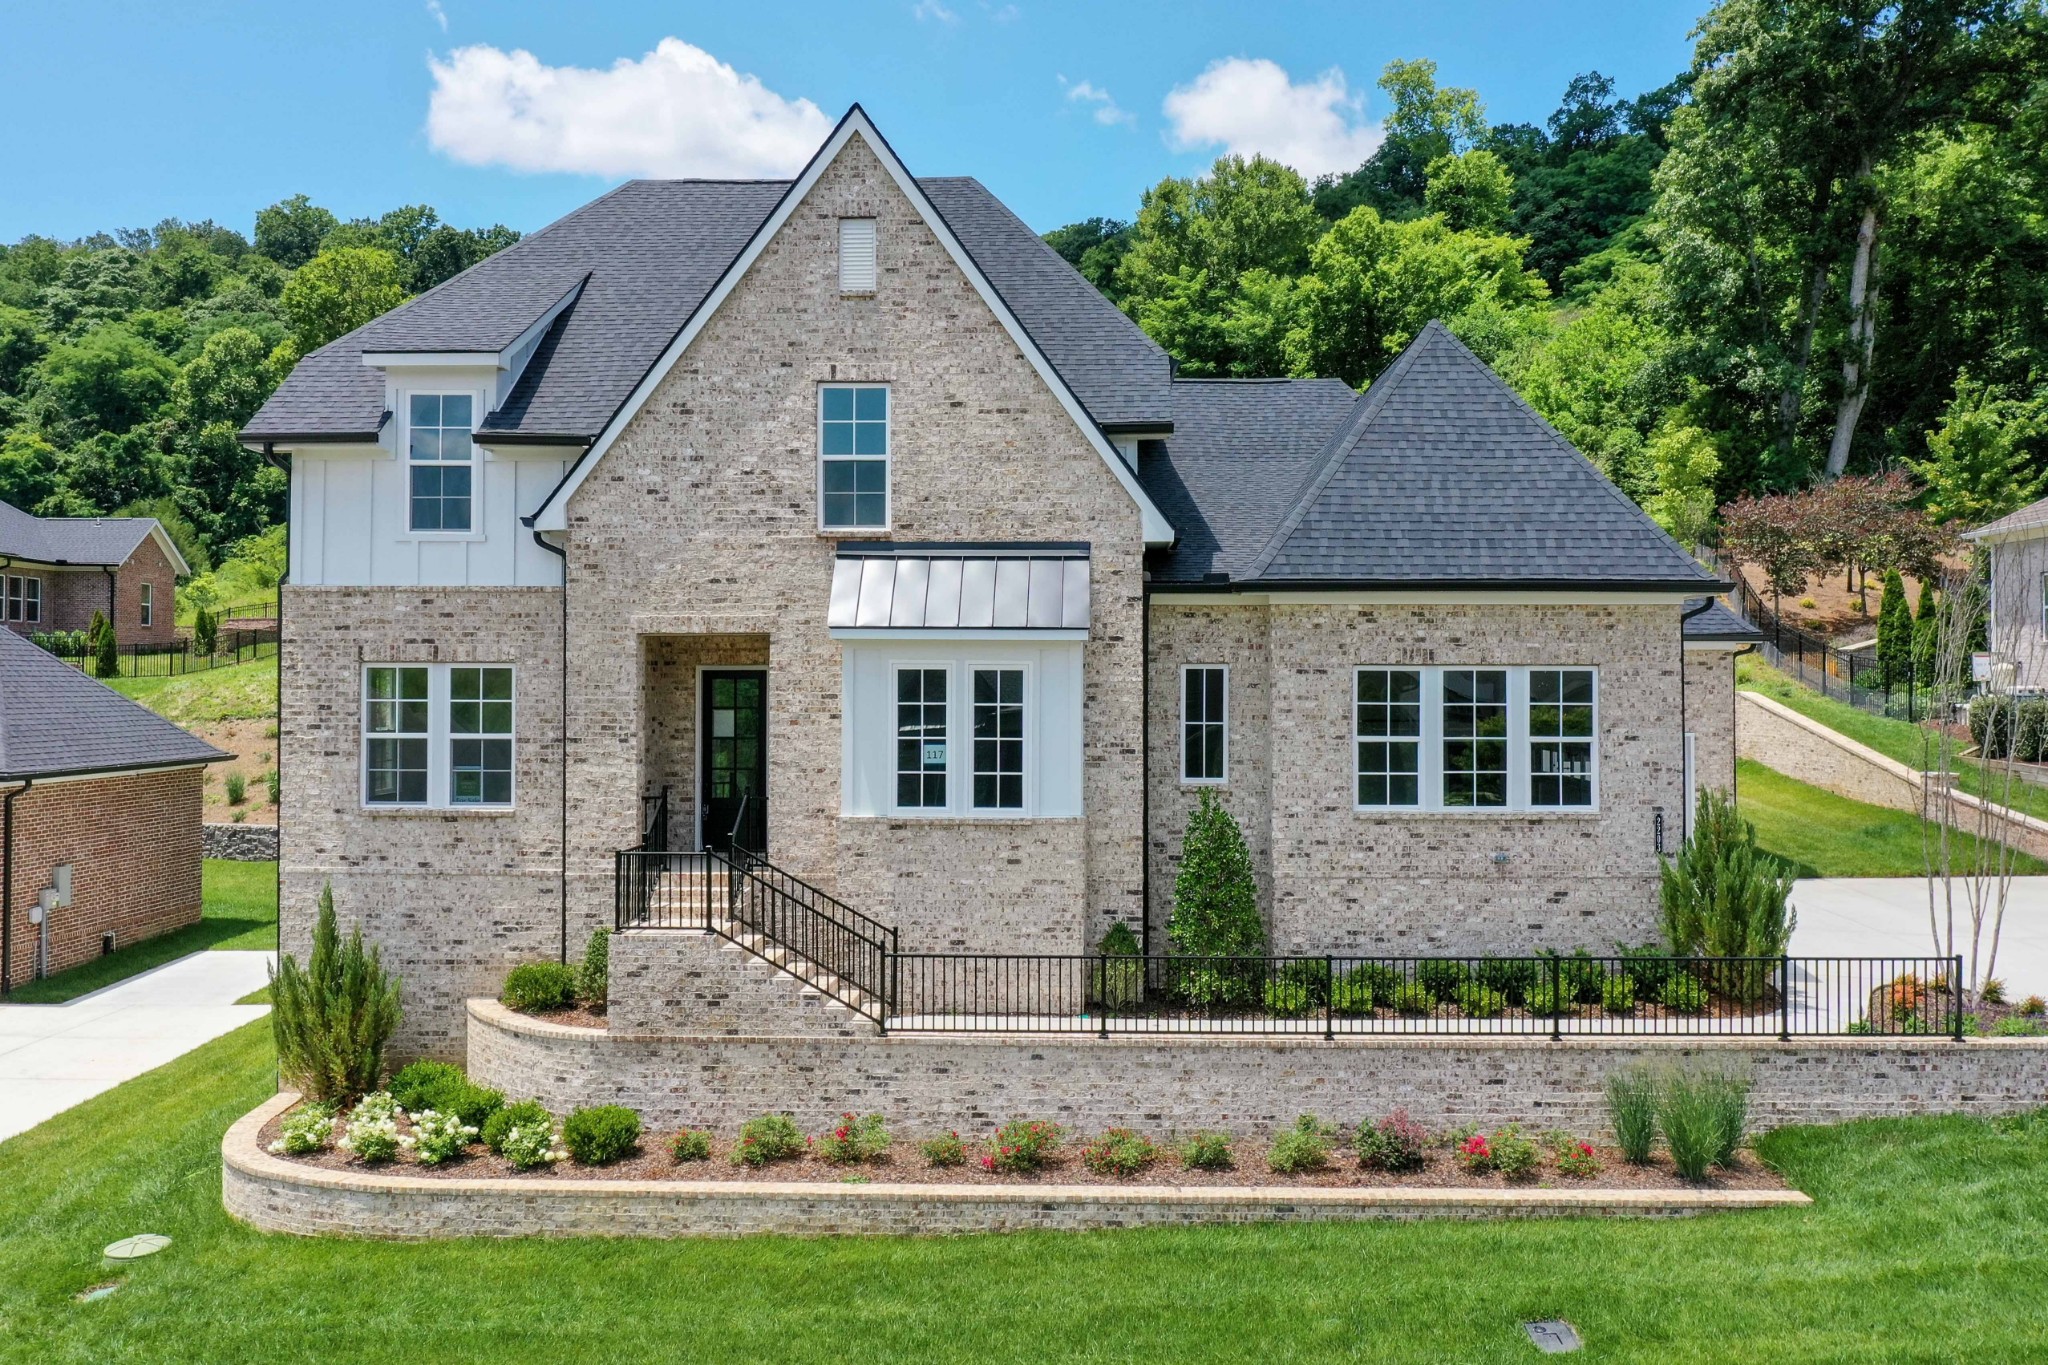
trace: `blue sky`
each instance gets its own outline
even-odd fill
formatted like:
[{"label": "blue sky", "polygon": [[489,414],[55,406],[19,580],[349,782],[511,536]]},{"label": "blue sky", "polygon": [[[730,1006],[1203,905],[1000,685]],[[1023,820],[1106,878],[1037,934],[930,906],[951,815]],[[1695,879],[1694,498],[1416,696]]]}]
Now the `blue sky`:
[{"label": "blue sky", "polygon": [[424,201],[461,226],[497,221],[532,231],[629,174],[783,175],[851,101],[860,100],[917,174],[976,174],[1039,230],[1096,213],[1130,217],[1142,189],[1164,175],[1194,173],[1227,148],[1270,151],[1310,172],[1346,163],[1371,144],[1386,105],[1373,83],[1390,58],[1434,57],[1442,83],[1476,86],[1495,120],[1542,121],[1573,73],[1598,68],[1627,95],[1664,82],[1687,63],[1689,31],[1706,0],[1352,0],[1348,3],[1056,3],[1052,0],[887,0],[883,3],[480,3],[476,0],[372,0],[368,3],[70,3],[0,0],[0,242],[207,216],[248,232],[257,208],[298,191],[348,217]]}]

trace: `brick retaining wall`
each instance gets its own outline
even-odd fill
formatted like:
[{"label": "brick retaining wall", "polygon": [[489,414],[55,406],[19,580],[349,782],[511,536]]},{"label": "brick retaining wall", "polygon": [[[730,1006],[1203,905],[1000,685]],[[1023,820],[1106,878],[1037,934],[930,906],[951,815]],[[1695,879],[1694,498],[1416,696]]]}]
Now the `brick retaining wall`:
[{"label": "brick retaining wall", "polygon": [[469,1074],[515,1098],[537,1097],[558,1113],[588,1104],[621,1103],[639,1110],[652,1130],[707,1125],[728,1132],[762,1111],[788,1111],[811,1129],[844,1111],[881,1111],[908,1139],[945,1129],[981,1131],[1018,1117],[1048,1118],[1088,1132],[1125,1123],[1158,1136],[1208,1127],[1263,1134],[1307,1111],[1345,1123],[1383,1115],[1398,1106],[1429,1127],[1519,1121],[1591,1134],[1605,1129],[1604,1082],[1613,1070],[1637,1061],[1676,1061],[1691,1055],[1731,1063],[1755,1076],[1751,1118],[1756,1128],[1909,1114],[2014,1112],[2048,1104],[2048,1040],[1975,1039],[1960,1043],[1905,1039],[1521,1039],[1405,1035],[1338,1038],[944,1035],[831,1038],[631,1035],[565,1027],[514,1014],[490,999],[469,1000]]}]

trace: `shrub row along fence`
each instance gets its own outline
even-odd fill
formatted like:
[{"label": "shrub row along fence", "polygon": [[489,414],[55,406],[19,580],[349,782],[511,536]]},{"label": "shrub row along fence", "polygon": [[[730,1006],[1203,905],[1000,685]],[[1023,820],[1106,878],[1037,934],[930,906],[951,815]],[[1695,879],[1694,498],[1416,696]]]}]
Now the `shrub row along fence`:
[{"label": "shrub row along fence", "polygon": [[[279,604],[274,600],[220,608],[216,615],[218,623],[211,648],[197,638],[191,626],[179,627],[177,640],[163,644],[131,643],[117,646],[116,657],[119,677],[178,676],[275,656],[279,639]],[[86,673],[96,673],[97,658],[84,631],[54,631],[33,633],[30,640],[59,659]]]},{"label": "shrub row along fence", "polygon": [[952,1032],[1172,1032],[1261,1034],[1448,1033],[1562,1037],[1566,1034],[1796,1036],[1891,1034],[1962,1037],[1966,1024],[1959,958],[1679,958],[1652,955],[1435,958],[1286,957],[1224,958],[1107,955],[1029,956],[892,953],[890,1028]]}]

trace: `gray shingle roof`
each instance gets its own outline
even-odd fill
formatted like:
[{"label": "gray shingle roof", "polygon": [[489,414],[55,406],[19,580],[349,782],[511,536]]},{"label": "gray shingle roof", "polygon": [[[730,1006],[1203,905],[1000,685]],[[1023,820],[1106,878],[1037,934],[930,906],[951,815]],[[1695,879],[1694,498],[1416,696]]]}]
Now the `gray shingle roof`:
[{"label": "gray shingle roof", "polygon": [[[1710,604],[1705,612],[1686,618],[1683,632],[1685,640],[1745,642],[1761,641],[1764,637],[1762,632],[1747,622],[1720,599],[1710,599]],[[1697,599],[1687,604],[1689,610],[1700,605]]]},{"label": "gray shingle roof", "polygon": [[[244,429],[246,440],[367,438],[383,421],[383,376],[359,361],[364,350],[496,350],[517,337],[586,275],[583,291],[554,324],[511,394],[481,425],[484,431],[590,440],[603,428],[781,199],[790,181],[630,181],[401,307],[306,357]],[[919,181],[961,242],[1098,422],[1169,421],[1169,365],[1165,354],[977,182],[967,177]]]},{"label": "gray shingle roof", "polygon": [[59,660],[11,631],[0,630],[0,780],[214,762],[228,755]]},{"label": "gray shingle roof", "polygon": [[1341,380],[1176,380],[1172,386],[1174,429],[1169,439],[1141,442],[1139,475],[1148,493],[1179,534],[1175,544],[1152,564],[1155,582],[1199,582],[1212,573],[1242,578],[1298,495],[1309,468],[1334,431],[1364,399]]},{"label": "gray shingle roof", "polygon": [[1980,527],[1965,533],[1963,538],[1973,540],[1986,536],[2007,535],[2024,531],[2048,529],[2048,498],[2044,498]]},{"label": "gray shingle roof", "polygon": [[1444,584],[1647,589],[1707,589],[1716,581],[1443,326],[1433,320],[1376,381],[1312,464],[1289,510],[1240,580],[1271,585]]},{"label": "gray shingle roof", "polygon": [[154,518],[41,518],[0,501],[0,555],[39,563],[118,566],[124,562],[158,525]]}]

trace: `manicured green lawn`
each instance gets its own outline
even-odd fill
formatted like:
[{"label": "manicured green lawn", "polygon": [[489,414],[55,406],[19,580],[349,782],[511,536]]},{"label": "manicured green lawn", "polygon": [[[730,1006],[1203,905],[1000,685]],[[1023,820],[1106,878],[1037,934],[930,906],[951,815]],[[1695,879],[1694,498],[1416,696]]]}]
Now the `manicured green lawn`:
[{"label": "manicured green lawn", "polygon": [[[1737,790],[1740,813],[1755,826],[1759,844],[1792,865],[1800,876],[1851,877],[1924,876],[1926,872],[1921,831],[1924,822],[1912,814],[1855,801],[1798,781],[1749,759],[1737,764]],[[2048,865],[2024,853],[2014,852],[2014,869],[2020,876],[2048,872]],[[1966,832],[1957,834],[1956,865],[1967,865],[1974,856],[1974,838]]]},{"label": "manicured green lawn", "polygon": [[[273,1089],[268,1026],[259,1022],[0,1146],[0,1359],[45,1364],[116,1361],[295,1362],[419,1357],[437,1362],[911,1362],[1528,1362],[1537,1359],[1518,1323],[1561,1314],[1585,1334],[1588,1362],[2014,1362],[2048,1355],[2047,1121],[1904,1120],[1778,1131],[1759,1149],[1818,1201],[1813,1208],[1662,1222],[1602,1221],[1225,1228],[915,1240],[487,1241],[399,1245],[258,1235],[228,1221],[219,1207],[218,1140],[225,1127]],[[101,1268],[99,1247],[140,1230],[171,1235],[170,1249],[123,1272]],[[93,1304],[73,1296],[112,1278],[121,1290]]]},{"label": "manicured green lawn", "polygon": [[276,949],[277,941],[276,863],[208,859],[204,862],[202,919],[197,924],[142,942],[39,981],[24,982],[7,998],[10,1003],[31,1004],[59,1003],[90,992],[197,951],[208,949]]},{"label": "manicured green lawn", "polygon": [[[1801,714],[1917,770],[1938,767],[1935,732],[1925,726],[1873,714],[1813,691],[1751,654],[1737,659],[1737,687],[1763,694]],[[1995,764],[1990,774],[1981,773],[1972,759],[1959,756],[1951,758],[1959,789],[1975,795],[1993,794],[1995,798],[2037,817],[2048,818],[2048,788],[2015,775],[2009,779]]]},{"label": "manicured green lawn", "polygon": [[127,677],[108,680],[110,686],[178,724],[187,727],[231,720],[275,717],[278,676],[277,659],[273,657],[201,672],[168,677]]}]

